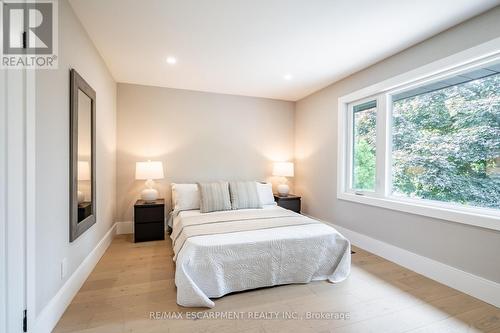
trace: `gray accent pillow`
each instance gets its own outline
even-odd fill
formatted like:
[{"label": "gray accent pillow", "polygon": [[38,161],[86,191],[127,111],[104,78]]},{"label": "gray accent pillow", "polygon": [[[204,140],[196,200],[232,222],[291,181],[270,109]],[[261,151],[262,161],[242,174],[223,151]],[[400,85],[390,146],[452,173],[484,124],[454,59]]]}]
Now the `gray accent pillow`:
[{"label": "gray accent pillow", "polygon": [[231,210],[231,206],[229,190],[228,182],[222,181],[217,182],[207,183],[198,183],[199,192],[200,196],[200,209],[201,213],[206,213],[210,212],[217,211]]},{"label": "gray accent pillow", "polygon": [[240,209],[263,208],[262,203],[260,199],[259,194],[257,187],[257,183],[254,181],[235,181],[229,183],[232,210]]}]

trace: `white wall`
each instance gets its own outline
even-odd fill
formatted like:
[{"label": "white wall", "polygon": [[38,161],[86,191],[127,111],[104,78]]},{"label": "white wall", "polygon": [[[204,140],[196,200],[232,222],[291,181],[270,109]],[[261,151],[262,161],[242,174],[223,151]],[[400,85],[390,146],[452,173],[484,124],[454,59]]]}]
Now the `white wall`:
[{"label": "white wall", "polygon": [[[67,2],[67,0],[59,1],[59,70],[37,70],[36,87],[37,91],[36,102],[36,309],[37,315],[61,287],[114,223],[115,210],[116,112],[116,85],[104,63]],[[74,67],[96,92],[96,131],[97,223],[75,241],[69,243],[69,70]],[[68,273],[65,279],[61,279],[61,262],[65,257],[68,263]]]},{"label": "white wall", "polygon": [[126,84],[118,84],[118,114],[117,195],[117,221],[131,221],[134,202],[139,198],[140,192],[144,187],[144,181],[134,181],[135,162],[149,159],[164,161],[166,179],[157,182],[161,195],[170,202],[170,182],[190,182],[226,179],[266,180],[272,173],[272,161],[293,159],[294,127],[294,103],[276,100],[154,87]]},{"label": "white wall", "polygon": [[500,261],[498,257],[500,250],[500,233],[495,231],[364,205],[336,199],[337,151],[337,114],[338,98],[352,92],[450,55],[500,36],[500,6],[490,11],[440,34],[379,63],[331,85],[297,102],[296,107],[295,131],[296,191],[303,196],[303,209],[306,213],[380,240],[500,283]]}]

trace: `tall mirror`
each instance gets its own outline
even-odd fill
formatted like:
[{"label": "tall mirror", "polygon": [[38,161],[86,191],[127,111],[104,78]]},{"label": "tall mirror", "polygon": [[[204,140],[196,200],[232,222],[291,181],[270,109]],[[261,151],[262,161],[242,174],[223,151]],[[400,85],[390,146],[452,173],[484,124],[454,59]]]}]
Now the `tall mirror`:
[{"label": "tall mirror", "polygon": [[70,72],[70,126],[71,130],[70,159],[70,241],[73,241],[92,226],[96,222],[95,197],[95,112],[96,96],[95,92],[85,80],[73,69]]}]

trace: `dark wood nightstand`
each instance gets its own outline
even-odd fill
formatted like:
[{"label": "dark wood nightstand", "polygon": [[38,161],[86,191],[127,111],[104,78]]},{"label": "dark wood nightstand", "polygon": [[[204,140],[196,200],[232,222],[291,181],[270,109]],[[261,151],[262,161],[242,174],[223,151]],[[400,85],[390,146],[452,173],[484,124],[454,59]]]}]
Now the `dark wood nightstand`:
[{"label": "dark wood nightstand", "polygon": [[275,194],[274,196],[275,202],[276,200],[277,205],[283,208],[291,210],[297,213],[300,213],[301,209],[301,197],[299,196],[294,195],[290,194],[289,195],[285,197]]},{"label": "dark wood nightstand", "polygon": [[92,203],[90,202],[82,202],[78,204],[78,220],[79,222],[84,220],[84,219],[92,214]]},{"label": "dark wood nightstand", "polygon": [[155,240],[165,240],[165,214],[164,216],[165,205],[163,199],[159,199],[152,202],[146,202],[143,200],[138,200],[134,206],[134,242],[150,241]]}]

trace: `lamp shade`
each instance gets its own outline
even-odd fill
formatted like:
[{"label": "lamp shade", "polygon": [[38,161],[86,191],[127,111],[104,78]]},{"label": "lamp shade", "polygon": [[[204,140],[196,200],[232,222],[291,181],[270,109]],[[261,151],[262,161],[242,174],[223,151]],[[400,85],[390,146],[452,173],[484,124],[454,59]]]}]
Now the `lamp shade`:
[{"label": "lamp shade", "polygon": [[275,162],[273,168],[273,176],[289,177],[293,177],[294,175],[294,164],[291,162]]},{"label": "lamp shade", "polygon": [[148,161],[146,162],[136,162],[136,171],[135,178],[138,180],[146,180],[163,179],[164,177],[163,169],[163,165],[161,161]]},{"label": "lamp shade", "polygon": [[80,181],[86,181],[90,180],[90,165],[88,161],[78,161],[77,168],[77,180]]}]

